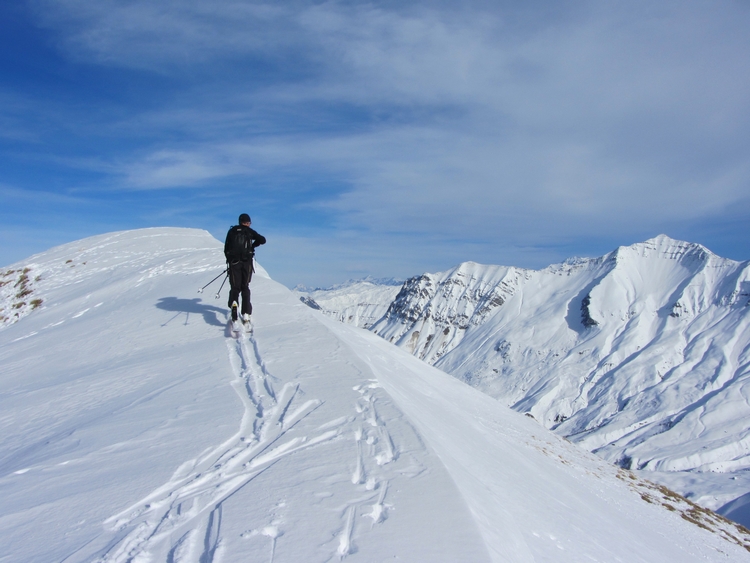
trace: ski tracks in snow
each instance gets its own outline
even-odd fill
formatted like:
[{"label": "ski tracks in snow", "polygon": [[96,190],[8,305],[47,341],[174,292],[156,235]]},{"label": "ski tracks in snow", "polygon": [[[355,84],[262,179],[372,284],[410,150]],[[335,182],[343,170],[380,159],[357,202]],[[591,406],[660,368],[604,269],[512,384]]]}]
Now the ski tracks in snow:
[{"label": "ski tracks in snow", "polygon": [[254,478],[280,459],[296,451],[328,441],[339,434],[338,430],[327,430],[313,437],[299,436],[284,440],[286,433],[321,404],[319,400],[308,400],[298,405],[292,404],[299,391],[299,384],[287,383],[277,392],[271,381],[272,377],[264,367],[255,340],[251,338],[227,339],[230,360],[235,376],[230,383],[245,408],[239,430],[222,444],[181,465],[169,481],[135,504],[104,522],[119,537],[105,554],[95,561],[102,563],[137,563],[151,561],[166,561],[170,563],[221,563],[224,550],[221,534],[223,503]]}]

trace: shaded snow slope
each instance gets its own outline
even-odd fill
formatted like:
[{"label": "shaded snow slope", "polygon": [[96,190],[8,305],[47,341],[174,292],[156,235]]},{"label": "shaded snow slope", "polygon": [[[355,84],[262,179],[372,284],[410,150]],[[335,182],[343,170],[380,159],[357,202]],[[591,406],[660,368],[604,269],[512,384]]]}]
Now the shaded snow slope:
[{"label": "shaded snow slope", "polygon": [[562,440],[531,420],[364,331],[338,323],[310,309],[259,268],[253,283],[255,331],[236,340],[227,333],[224,302],[197,297],[195,291],[224,267],[220,243],[204,232],[184,229],[148,229],[90,238],[37,255],[27,261],[42,274],[35,289],[43,304],[0,332],[0,544],[0,561],[214,562],[385,561],[433,562],[566,561],[747,561],[750,539],[744,531]]},{"label": "shaded snow slope", "polygon": [[747,422],[750,418],[750,265],[718,257],[700,245],[677,241],[663,235],[595,259],[575,259],[538,271],[465,263],[448,272],[421,275],[406,282],[382,319],[371,327],[376,334],[522,412],[528,412],[548,427],[623,467],[647,471],[710,508],[717,508],[750,490],[750,441]]}]

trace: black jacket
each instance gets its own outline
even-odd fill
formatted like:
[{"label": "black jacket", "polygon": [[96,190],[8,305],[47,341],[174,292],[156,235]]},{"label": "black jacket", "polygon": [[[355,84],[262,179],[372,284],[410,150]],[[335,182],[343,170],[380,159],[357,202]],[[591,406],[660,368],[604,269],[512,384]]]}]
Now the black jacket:
[{"label": "black jacket", "polygon": [[254,255],[255,248],[266,243],[266,238],[261,235],[251,228],[244,225],[238,225],[230,228],[226,237],[224,251],[227,262],[232,263],[242,261],[250,261]]}]

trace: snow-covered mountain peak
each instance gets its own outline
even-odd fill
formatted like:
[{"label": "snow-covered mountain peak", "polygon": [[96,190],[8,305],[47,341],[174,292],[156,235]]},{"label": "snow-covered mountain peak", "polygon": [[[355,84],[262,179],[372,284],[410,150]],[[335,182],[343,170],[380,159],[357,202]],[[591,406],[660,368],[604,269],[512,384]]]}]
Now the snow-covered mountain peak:
[{"label": "snow-covered mountain peak", "polygon": [[674,239],[666,235],[662,234],[643,242],[618,248],[615,252],[616,258],[626,260],[631,257],[676,260],[686,264],[697,262],[704,263],[714,260],[724,262],[728,259],[720,258],[701,244],[688,242]]}]

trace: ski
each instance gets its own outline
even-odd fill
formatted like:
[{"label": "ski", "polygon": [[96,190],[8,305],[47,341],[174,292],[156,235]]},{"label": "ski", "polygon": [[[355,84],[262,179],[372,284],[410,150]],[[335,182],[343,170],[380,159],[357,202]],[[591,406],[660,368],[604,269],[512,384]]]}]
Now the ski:
[{"label": "ski", "polygon": [[240,336],[243,331],[240,321],[232,321],[231,318],[228,322],[228,330],[231,335],[236,338]]},{"label": "ski", "polygon": [[253,325],[251,319],[250,314],[246,313],[244,313],[241,318],[244,330],[247,333],[252,333],[253,331]]}]

